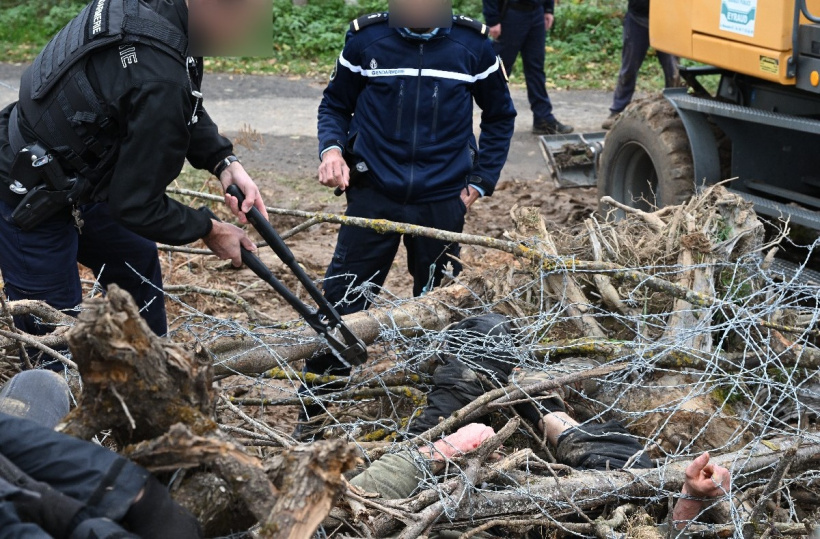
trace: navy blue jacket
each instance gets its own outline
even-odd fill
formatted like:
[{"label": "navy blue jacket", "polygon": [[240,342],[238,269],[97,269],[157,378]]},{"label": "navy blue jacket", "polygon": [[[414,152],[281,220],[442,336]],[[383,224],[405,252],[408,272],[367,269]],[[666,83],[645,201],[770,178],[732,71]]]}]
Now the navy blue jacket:
[{"label": "navy blue jacket", "polygon": [[[404,203],[422,203],[443,200],[456,196],[468,183],[476,185],[488,196],[492,193],[507,158],[516,115],[503,69],[488,38],[480,31],[456,22],[451,29],[440,29],[434,37],[425,40],[388,26],[386,14],[372,15],[377,22],[348,33],[345,46],[319,108],[318,132],[321,151],[333,146],[345,148],[348,155],[368,165],[375,187],[391,198]],[[482,110],[480,140],[477,146],[473,130],[473,99]]]},{"label": "navy blue jacket", "polygon": [[636,15],[644,17],[648,17],[649,15],[650,0],[629,0],[628,5],[628,10]]},{"label": "navy blue jacket", "polygon": [[483,0],[483,13],[487,26],[494,26],[500,23],[502,18],[501,8],[503,4],[512,1],[516,3],[538,5],[542,5],[544,9],[545,13],[554,13],[554,0]]}]

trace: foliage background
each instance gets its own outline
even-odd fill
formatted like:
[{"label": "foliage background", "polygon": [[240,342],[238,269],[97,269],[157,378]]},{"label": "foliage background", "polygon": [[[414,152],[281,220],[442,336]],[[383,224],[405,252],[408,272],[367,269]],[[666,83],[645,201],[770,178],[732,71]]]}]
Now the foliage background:
[{"label": "foliage background", "polygon": [[[328,75],[342,46],[349,21],[363,14],[386,9],[387,0],[359,0],[357,5],[351,5],[343,0],[309,0],[307,6],[294,6],[291,0],[273,0],[272,22],[275,47],[270,58],[214,58],[208,60],[209,69],[238,73],[271,73],[322,78]],[[626,9],[626,0],[562,0],[556,10],[556,26],[548,37],[546,69],[549,88],[584,88],[611,89],[615,84],[620,61],[621,37],[621,20]],[[4,61],[29,62],[50,37],[83,7],[84,3],[73,0],[0,0],[0,56]],[[657,87],[662,81],[661,71],[656,61],[651,57],[644,65],[641,83],[644,87]],[[454,8],[459,13],[481,18],[481,0],[454,0]],[[520,64],[510,77],[513,83],[521,83]]]}]

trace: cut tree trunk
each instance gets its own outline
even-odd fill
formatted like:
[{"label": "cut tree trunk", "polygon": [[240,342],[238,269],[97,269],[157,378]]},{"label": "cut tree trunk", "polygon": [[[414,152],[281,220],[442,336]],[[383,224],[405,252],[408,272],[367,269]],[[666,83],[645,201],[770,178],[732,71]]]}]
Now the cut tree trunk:
[{"label": "cut tree trunk", "polygon": [[[376,308],[343,317],[349,328],[368,345],[373,344],[385,330],[395,330],[411,337],[426,330],[439,330],[460,319],[459,310],[476,305],[476,299],[483,287],[481,279],[468,279],[467,285],[455,284],[435,290],[427,295],[388,309]],[[205,348],[198,350],[197,355],[204,361],[216,361],[215,371],[216,377],[234,374],[259,374],[275,367],[305,359],[327,350],[325,345],[310,327],[306,326],[295,334],[262,336],[257,339],[221,339]]]},{"label": "cut tree trunk", "polygon": [[[278,493],[275,502],[260,530],[262,536],[280,539],[299,539],[311,536],[329,513],[338,495],[342,492],[343,486],[342,474],[354,468],[360,461],[357,449],[343,440],[332,440],[295,447],[285,453],[273,474]],[[292,472],[299,469],[298,475]]]}]

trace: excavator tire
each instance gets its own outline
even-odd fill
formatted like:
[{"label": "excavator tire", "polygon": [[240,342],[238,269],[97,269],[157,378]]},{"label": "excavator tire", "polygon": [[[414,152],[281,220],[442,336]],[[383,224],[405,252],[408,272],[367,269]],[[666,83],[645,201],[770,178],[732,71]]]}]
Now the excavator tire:
[{"label": "excavator tire", "polygon": [[[628,206],[648,211],[658,208],[683,203],[695,193],[693,160],[689,140],[682,121],[671,104],[662,95],[634,102],[618,119],[606,137],[598,177],[599,197],[608,196]],[[599,204],[600,211],[605,213],[613,209],[605,204]]]}]

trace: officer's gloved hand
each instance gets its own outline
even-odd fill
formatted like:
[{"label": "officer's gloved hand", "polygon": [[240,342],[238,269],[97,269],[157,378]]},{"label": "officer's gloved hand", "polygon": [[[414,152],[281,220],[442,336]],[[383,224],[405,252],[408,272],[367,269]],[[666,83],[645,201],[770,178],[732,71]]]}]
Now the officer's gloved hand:
[{"label": "officer's gloved hand", "polygon": [[121,520],[121,524],[130,531],[144,538],[159,539],[184,539],[199,538],[203,536],[199,523],[191,513],[172,500],[166,488],[154,476],[149,476],[141,495]]}]

